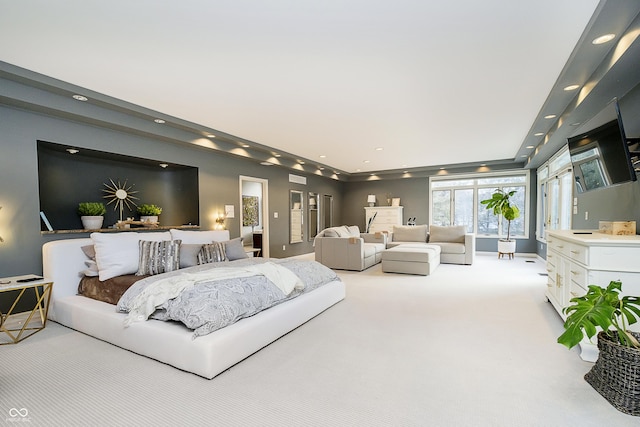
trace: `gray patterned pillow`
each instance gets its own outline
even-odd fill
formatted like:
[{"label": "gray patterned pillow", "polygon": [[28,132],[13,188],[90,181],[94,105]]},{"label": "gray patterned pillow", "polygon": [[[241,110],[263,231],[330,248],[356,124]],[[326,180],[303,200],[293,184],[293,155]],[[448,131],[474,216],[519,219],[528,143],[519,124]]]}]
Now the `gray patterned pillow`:
[{"label": "gray patterned pillow", "polygon": [[226,260],[225,246],[224,242],[215,242],[203,245],[198,254],[198,265],[216,262],[221,262]]},{"label": "gray patterned pillow", "polygon": [[156,241],[151,241],[139,240],[139,259],[137,275],[153,275],[176,270],[180,268],[180,240]]}]

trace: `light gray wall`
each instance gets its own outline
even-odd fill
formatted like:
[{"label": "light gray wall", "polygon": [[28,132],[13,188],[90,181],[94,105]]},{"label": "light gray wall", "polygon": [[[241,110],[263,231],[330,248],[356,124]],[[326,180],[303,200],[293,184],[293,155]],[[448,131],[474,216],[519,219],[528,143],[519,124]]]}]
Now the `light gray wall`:
[{"label": "light gray wall", "polygon": [[[572,229],[598,229],[599,220],[614,221],[634,220],[640,225],[640,181],[635,181],[579,194],[574,191],[574,195],[578,200],[578,212],[572,216]],[[625,131],[627,137],[640,137],[640,85],[619,100],[620,110]],[[585,219],[585,212],[588,212],[588,219]]]},{"label": "light gray wall", "polygon": [[[174,162],[199,168],[200,218],[202,229],[214,228],[215,213],[224,213],[224,205],[233,204],[237,213],[240,208],[239,193],[239,175],[246,175],[269,180],[270,251],[273,258],[313,252],[312,241],[290,245],[288,222],[289,189],[298,189],[333,195],[337,220],[341,222],[340,213],[342,205],[341,182],[301,172],[296,173],[307,177],[307,186],[288,183],[289,169],[277,166],[265,167],[254,161],[220,153],[204,148],[173,143],[85,124],[0,105],[0,148],[2,155],[0,159],[0,235],[5,239],[0,245],[0,277],[29,273],[42,274],[41,247],[47,241],[68,238],[86,237],[85,233],[70,235],[42,235],[40,229],[36,140],[42,140],[168,162]],[[239,215],[234,219],[229,219],[226,224],[233,238],[240,235]],[[273,212],[279,212],[279,219],[273,219]]]},{"label": "light gray wall", "polygon": [[[572,229],[579,230],[583,229],[590,230],[598,230],[600,220],[611,221],[618,221],[635,220],[640,227],[640,181],[634,181],[606,188],[599,189],[584,193],[577,193],[573,187],[573,197],[577,199],[577,211],[572,217]],[[640,137],[640,84],[618,100],[623,123],[627,137]],[[538,242],[537,254],[546,258],[546,244]],[[588,219],[585,219],[585,213],[588,213]]]},{"label": "light gray wall", "polygon": [[[343,213],[343,218],[347,224],[359,226],[363,231],[366,227],[364,206],[367,206],[367,194],[376,194],[377,205],[386,205],[386,194],[401,198],[400,203],[403,207],[403,224],[411,217],[416,217],[416,224],[429,224],[429,184],[428,177],[387,180],[367,181],[345,183],[345,189],[344,200],[348,202]],[[529,239],[518,239],[517,248],[518,253],[536,253],[535,228],[536,217],[535,202],[537,195],[536,174],[530,174],[530,181],[531,198],[534,202],[528,207],[530,210]],[[497,238],[476,238],[476,247],[478,251],[497,252]],[[449,169],[451,174],[474,173],[481,171],[477,168],[461,168],[457,169]],[[508,168],[496,166],[492,168],[482,167],[482,173],[491,173],[487,170],[499,171]],[[434,170],[433,175],[438,173]]]}]

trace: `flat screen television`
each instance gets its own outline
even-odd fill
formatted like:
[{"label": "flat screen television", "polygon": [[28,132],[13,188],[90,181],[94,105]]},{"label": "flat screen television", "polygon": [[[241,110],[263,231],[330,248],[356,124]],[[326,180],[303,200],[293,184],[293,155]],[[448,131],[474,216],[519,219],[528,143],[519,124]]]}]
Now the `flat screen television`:
[{"label": "flat screen television", "polygon": [[636,180],[636,174],[632,163],[627,140],[624,130],[617,100],[613,100],[603,110],[583,124],[568,139],[568,144],[577,191],[581,193],[622,183]]}]

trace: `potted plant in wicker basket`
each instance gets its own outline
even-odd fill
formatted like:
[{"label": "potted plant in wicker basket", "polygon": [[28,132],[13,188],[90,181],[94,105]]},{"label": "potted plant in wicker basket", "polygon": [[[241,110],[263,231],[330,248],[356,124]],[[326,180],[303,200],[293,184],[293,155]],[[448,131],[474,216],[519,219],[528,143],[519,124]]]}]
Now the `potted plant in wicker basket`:
[{"label": "potted plant in wicker basket", "polygon": [[637,322],[640,317],[640,298],[635,296],[619,297],[623,285],[618,281],[611,281],[607,288],[594,285],[590,285],[586,295],[570,299],[573,304],[562,309],[567,316],[564,326],[566,331],[557,339],[559,343],[571,348],[581,342],[585,335],[591,339],[597,332],[599,356],[591,370],[585,376],[585,380],[617,409],[631,415],[640,416],[640,334],[627,330],[628,326]]}]

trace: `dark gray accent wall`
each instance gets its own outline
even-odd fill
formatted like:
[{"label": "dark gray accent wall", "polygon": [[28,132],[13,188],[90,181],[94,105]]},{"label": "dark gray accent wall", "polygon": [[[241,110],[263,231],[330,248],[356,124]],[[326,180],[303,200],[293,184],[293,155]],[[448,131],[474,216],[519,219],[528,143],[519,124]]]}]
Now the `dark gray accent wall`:
[{"label": "dark gray accent wall", "polygon": [[[160,224],[164,226],[177,226],[189,224],[199,224],[198,169],[173,163],[162,168],[157,161],[149,161],[128,156],[114,156],[107,152],[83,149],[74,154],[66,152],[67,145],[37,141],[40,209],[46,216],[54,229],[59,230],[83,229],[80,218],[76,213],[79,202],[102,202],[107,210],[104,216],[104,228],[114,225],[120,218],[119,206],[105,190],[117,186],[130,189],[131,201],[123,204],[122,218],[134,217],[139,218],[135,207],[144,204],[153,204],[161,207]],[[47,230],[43,222],[41,229]]]},{"label": "dark gray accent wall", "polygon": [[[312,241],[290,245],[288,223],[289,188],[334,195],[334,220],[341,223],[342,187],[338,181],[304,172],[295,172],[307,177],[307,186],[288,183],[290,169],[277,166],[265,167],[254,161],[196,146],[180,144],[82,123],[11,107],[0,106],[0,147],[1,151],[0,166],[0,235],[4,240],[0,245],[0,277],[31,273],[42,274],[41,249],[45,242],[58,239],[86,237],[85,233],[69,235],[42,235],[40,226],[37,145],[38,140],[53,141],[73,146],[156,160],[160,162],[177,163],[198,168],[200,226],[204,229],[213,229],[216,214],[223,213],[225,205],[234,205],[237,213],[240,208],[239,174],[269,180],[270,251],[273,258],[313,252]],[[233,219],[227,219],[226,226],[234,238],[240,234],[239,214]],[[278,212],[278,218],[274,219],[274,212]]]}]

